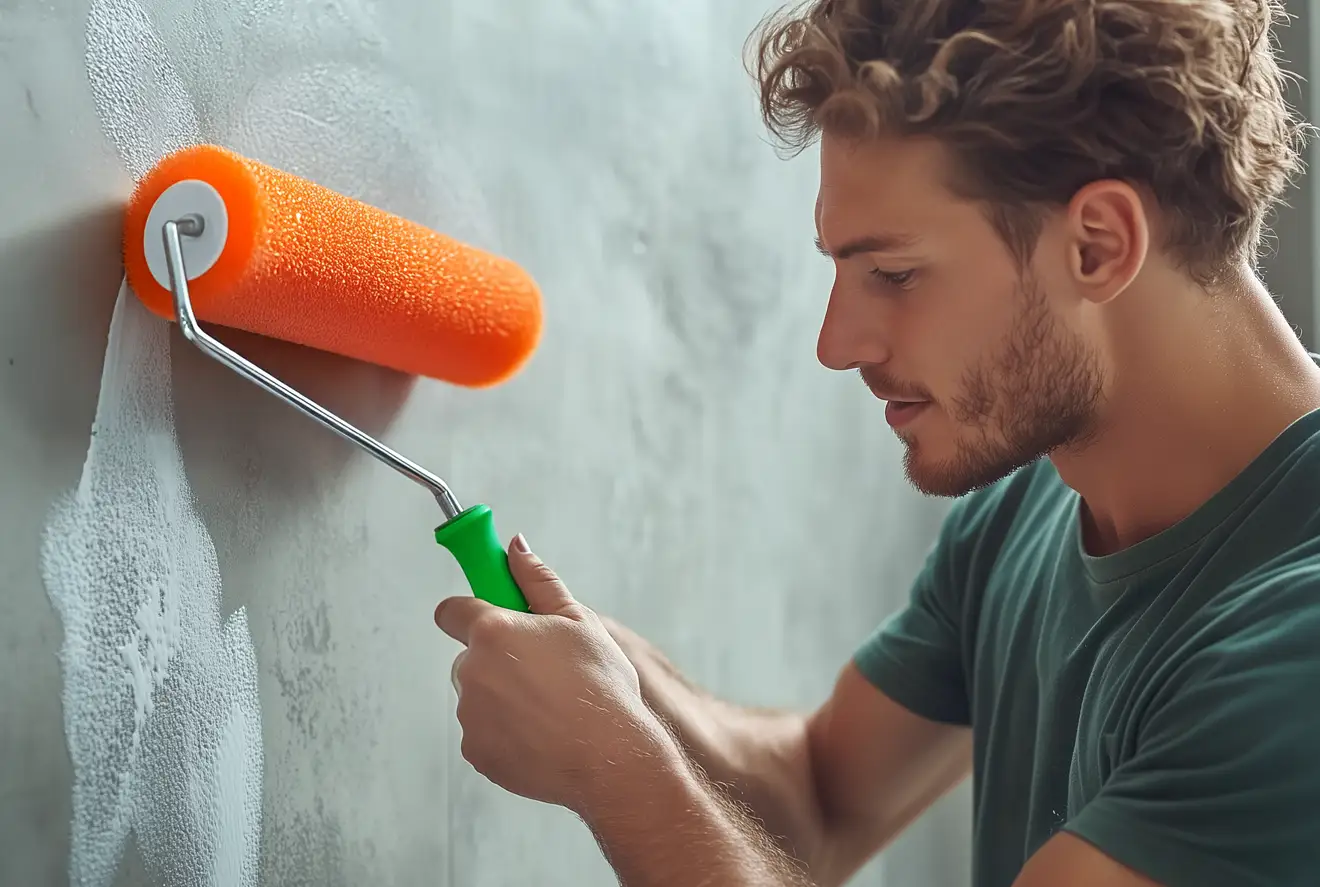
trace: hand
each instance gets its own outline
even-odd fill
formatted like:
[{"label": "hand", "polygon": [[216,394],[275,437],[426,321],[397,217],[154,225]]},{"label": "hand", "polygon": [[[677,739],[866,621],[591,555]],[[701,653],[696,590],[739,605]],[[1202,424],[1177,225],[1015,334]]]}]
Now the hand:
[{"label": "hand", "polygon": [[639,658],[657,658],[658,650],[647,640],[628,627],[607,616],[602,615],[598,617],[604,627],[630,660],[635,664]]},{"label": "hand", "polygon": [[608,779],[607,769],[633,764],[646,766],[648,757],[662,750],[669,737],[642,699],[637,672],[594,612],[577,602],[555,573],[526,548],[526,542],[518,535],[509,549],[509,570],[529,603],[530,614],[505,610],[469,596],[449,598],[436,607],[436,625],[467,648],[455,658],[451,678],[458,693],[457,717],[463,731],[461,750],[464,758],[481,774],[507,791],[582,813],[590,789]]},{"label": "hand", "polygon": [[731,725],[740,721],[736,710],[690,681],[657,646],[628,627],[606,616],[599,616],[600,621],[636,669],[644,700],[649,708],[667,723],[671,732],[687,754],[710,773],[726,774],[734,766],[728,751],[736,740],[731,733]]},{"label": "hand", "polygon": [[600,622],[634,667],[637,673],[643,697],[650,707],[667,715],[668,711],[660,711],[668,705],[670,695],[664,692],[666,685],[674,681],[689,689],[696,690],[659,648],[627,626],[607,616],[598,616]]}]

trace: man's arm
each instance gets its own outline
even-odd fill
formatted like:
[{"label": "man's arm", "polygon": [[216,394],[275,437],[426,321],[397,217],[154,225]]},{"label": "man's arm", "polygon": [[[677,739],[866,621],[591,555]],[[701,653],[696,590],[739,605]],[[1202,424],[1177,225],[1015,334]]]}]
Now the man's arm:
[{"label": "man's arm", "polygon": [[871,634],[839,675],[829,699],[813,714],[749,710],[718,700],[682,677],[658,649],[625,627],[603,620],[635,667],[646,704],[669,724],[689,755],[735,799],[745,805],[787,852],[804,863],[813,882],[826,887],[843,883],[934,802],[967,776],[971,768],[971,712],[964,657],[970,630],[964,624],[968,590],[979,584],[967,569],[974,552],[982,562],[990,555],[980,547],[984,528],[1000,506],[1000,492],[971,493],[954,503],[909,592],[909,604]]},{"label": "man's arm", "polygon": [[607,621],[608,628],[637,668],[646,701],[669,725],[693,760],[736,801],[746,806],[789,854],[803,863],[814,885],[840,885],[970,771],[970,730],[921,718],[880,692],[851,664],[844,668],[829,699],[811,716],[783,712],[748,710],[719,700],[688,682],[656,648],[623,626]]},{"label": "man's arm", "polygon": [[1125,866],[1074,835],[1064,831],[1050,839],[1030,858],[1012,887],[1054,887],[1064,884],[1074,887],[1167,887]]},{"label": "man's arm", "polygon": [[610,779],[595,780],[576,812],[590,829],[623,887],[668,887],[679,884],[695,887],[813,887],[799,864],[770,839],[762,829],[695,767],[658,720],[652,730],[645,730],[639,744],[645,746],[611,768]]},{"label": "man's arm", "polygon": [[594,613],[577,602],[556,575],[521,543],[510,546],[509,569],[527,599],[530,613],[513,612],[467,594],[442,601],[434,614],[438,626],[465,647],[454,660],[450,676],[458,697],[457,716],[463,730],[461,752],[476,770],[507,791],[574,811],[590,828],[624,886],[629,887],[688,885],[719,887],[809,887],[800,870],[760,828],[706,781],[643,697],[635,670]]},{"label": "man's arm", "polygon": [[[879,694],[853,665],[846,669],[829,701],[810,717],[745,713],[689,690],[685,701],[679,680],[666,685],[660,656],[650,662],[636,650],[633,663],[596,614],[576,601],[561,581],[518,537],[510,547],[509,569],[528,601],[529,614],[503,610],[467,594],[447,599],[436,608],[436,625],[464,646],[451,667],[464,758],[482,775],[510,792],[570,809],[588,824],[627,887],[706,883],[723,887],[797,887],[838,883],[967,770],[967,741],[958,729],[922,720]],[[669,722],[700,724],[700,755],[689,755],[656,711],[662,697],[670,699]],[[806,877],[756,820],[788,824],[788,840],[811,869]],[[702,778],[730,785],[728,796]],[[648,704],[642,680],[654,687]],[[740,813],[738,799],[751,809]]]}]

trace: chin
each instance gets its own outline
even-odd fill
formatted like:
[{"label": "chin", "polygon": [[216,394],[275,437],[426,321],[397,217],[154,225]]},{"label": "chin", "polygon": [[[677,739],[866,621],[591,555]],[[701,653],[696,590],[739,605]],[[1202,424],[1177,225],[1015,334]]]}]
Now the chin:
[{"label": "chin", "polygon": [[907,460],[905,467],[905,474],[908,481],[917,491],[926,496],[945,498],[958,498],[970,492],[975,488],[963,478],[940,467],[926,466],[913,460]]},{"label": "chin", "polygon": [[968,453],[960,452],[941,457],[923,449],[912,440],[906,440],[907,450],[904,462],[905,474],[910,484],[923,495],[945,498],[957,498],[990,486],[1006,477],[1026,463],[1016,459],[976,460],[968,457]]}]

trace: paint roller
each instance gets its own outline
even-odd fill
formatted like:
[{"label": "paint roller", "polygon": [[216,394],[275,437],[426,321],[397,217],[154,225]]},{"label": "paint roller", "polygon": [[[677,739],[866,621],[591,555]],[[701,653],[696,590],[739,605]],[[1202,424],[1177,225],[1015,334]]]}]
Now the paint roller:
[{"label": "paint roller", "polygon": [[289,341],[397,370],[472,388],[491,387],[512,378],[525,364],[538,344],[542,325],[540,292],[531,277],[511,259],[486,252],[393,214],[215,145],[196,145],[166,155],[137,184],[125,212],[124,261],[129,286],[152,313],[177,322],[185,338],[204,353],[293,406],[432,493],[446,518],[433,535],[456,559],[476,596],[502,608],[527,611],[527,603],[512,577],[488,505],[462,507],[444,481],[284,383],[207,334],[198,321]]}]

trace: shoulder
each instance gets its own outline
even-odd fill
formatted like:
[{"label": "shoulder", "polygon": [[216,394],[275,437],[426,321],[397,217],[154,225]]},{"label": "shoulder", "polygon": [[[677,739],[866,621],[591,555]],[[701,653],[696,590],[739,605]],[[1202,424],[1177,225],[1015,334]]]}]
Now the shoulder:
[{"label": "shoulder", "polygon": [[[1284,732],[1299,722],[1298,701],[1320,689],[1320,552],[1313,541],[1281,546],[1265,561],[1207,593],[1183,592],[1185,607],[1167,614],[1177,619],[1161,645],[1164,677],[1158,693],[1151,698],[1153,719],[1172,724],[1181,716],[1188,720],[1181,728],[1197,730],[1205,723],[1197,711],[1203,704],[1224,708],[1226,718],[1249,713],[1256,718],[1271,716],[1287,720],[1289,724],[1237,723],[1235,733],[1240,737],[1255,728]],[[1313,735],[1306,738],[1307,747],[1320,748],[1320,707],[1307,707]],[[1215,552],[1198,569],[1213,582]],[[1222,572],[1232,572],[1226,560]]]},{"label": "shoulder", "polygon": [[1320,679],[1320,564],[1308,558],[1291,569],[1244,580],[1201,606],[1203,612],[1179,628],[1181,650],[1166,664],[1170,675],[1151,693],[1117,741],[1125,747],[1098,793],[1064,827],[1112,857],[1167,884],[1196,883],[1288,884],[1309,883],[1320,862],[1320,723],[1320,707],[1312,703]]},{"label": "shoulder", "polygon": [[1230,671],[1244,672],[1256,667],[1275,671],[1284,666],[1307,672],[1313,687],[1320,687],[1320,552],[1311,545],[1297,547],[1224,586],[1222,590],[1204,602],[1189,631],[1188,680],[1193,680]]},{"label": "shoulder", "polygon": [[1156,685],[1138,722],[1138,754],[1179,753],[1167,762],[1188,765],[1196,760],[1234,785],[1218,784],[1216,790],[1243,790],[1249,782],[1261,787],[1272,785],[1281,796],[1302,791],[1306,803],[1314,804],[1316,828],[1320,827],[1320,706],[1310,704],[1320,682],[1320,556],[1310,555],[1253,572],[1225,585],[1219,593],[1198,602],[1197,612],[1187,617],[1169,644],[1165,678]]}]

